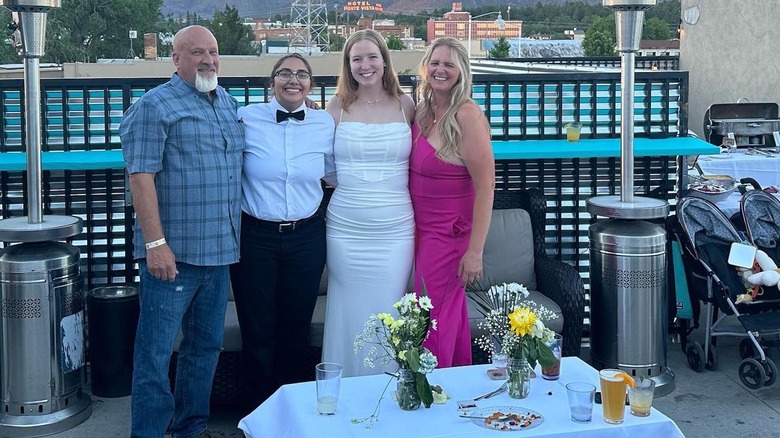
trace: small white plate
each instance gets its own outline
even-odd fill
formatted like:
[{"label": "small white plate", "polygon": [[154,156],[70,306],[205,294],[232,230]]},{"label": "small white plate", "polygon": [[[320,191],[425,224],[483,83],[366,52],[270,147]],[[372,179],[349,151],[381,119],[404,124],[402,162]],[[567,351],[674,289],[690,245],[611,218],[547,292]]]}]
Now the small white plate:
[{"label": "small white plate", "polygon": [[495,416],[496,418],[507,416],[515,416],[518,418],[500,422],[489,419],[474,418],[470,420],[477,425],[487,429],[501,431],[522,431],[532,429],[541,425],[544,421],[544,417],[537,412],[526,408],[515,406],[497,406],[482,408],[469,412],[468,416],[486,417]]}]

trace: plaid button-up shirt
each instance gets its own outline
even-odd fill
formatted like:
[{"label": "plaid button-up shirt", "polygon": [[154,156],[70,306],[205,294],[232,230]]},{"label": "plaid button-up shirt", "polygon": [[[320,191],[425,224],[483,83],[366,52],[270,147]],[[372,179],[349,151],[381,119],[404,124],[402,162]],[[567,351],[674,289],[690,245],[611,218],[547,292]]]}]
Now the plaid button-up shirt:
[{"label": "plaid button-up shirt", "polygon": [[[216,98],[212,101],[174,73],[170,81],[149,91],[130,107],[124,115],[120,128],[124,159],[129,173],[154,173],[157,192],[159,215],[166,240],[178,261],[199,266],[218,266],[236,262],[239,257],[239,237],[241,210],[241,174],[244,145],[244,132],[236,117],[237,101],[221,87],[216,88]],[[140,259],[146,257],[145,238],[136,218],[134,240],[135,258]]]}]

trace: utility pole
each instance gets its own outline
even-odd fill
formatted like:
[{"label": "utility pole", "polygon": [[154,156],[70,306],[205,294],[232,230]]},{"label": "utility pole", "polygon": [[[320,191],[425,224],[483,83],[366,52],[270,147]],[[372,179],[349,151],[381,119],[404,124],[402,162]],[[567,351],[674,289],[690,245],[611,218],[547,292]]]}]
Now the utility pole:
[{"label": "utility pole", "polygon": [[338,20],[339,16],[338,9],[338,4],[335,4],[334,7],[335,23],[336,45],[336,51],[340,50],[339,49],[340,43],[340,37],[338,25]]}]

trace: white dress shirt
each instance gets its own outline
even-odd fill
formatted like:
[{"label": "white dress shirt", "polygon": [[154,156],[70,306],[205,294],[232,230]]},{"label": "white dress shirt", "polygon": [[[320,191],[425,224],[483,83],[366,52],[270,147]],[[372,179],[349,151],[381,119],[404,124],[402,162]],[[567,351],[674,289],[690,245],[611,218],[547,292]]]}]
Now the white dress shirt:
[{"label": "white dress shirt", "polygon": [[316,212],[320,204],[323,194],[320,180],[327,174],[334,173],[333,151],[335,124],[331,115],[323,110],[311,110],[302,105],[298,110],[305,110],[305,118],[301,121],[292,118],[276,123],[276,110],[287,112],[274,98],[268,104],[255,104],[239,108],[238,115],[245,129],[246,147],[244,154],[242,184],[243,193],[242,210],[254,217],[269,221],[294,221],[310,217]]}]

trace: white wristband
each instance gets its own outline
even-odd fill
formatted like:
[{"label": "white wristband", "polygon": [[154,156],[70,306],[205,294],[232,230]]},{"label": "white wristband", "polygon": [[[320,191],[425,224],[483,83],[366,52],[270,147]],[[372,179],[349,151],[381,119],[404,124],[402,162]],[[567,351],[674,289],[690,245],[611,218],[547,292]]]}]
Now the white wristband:
[{"label": "white wristband", "polygon": [[160,239],[150,242],[146,243],[145,246],[146,250],[161,246],[166,244],[166,242],[165,238],[160,238]]}]

